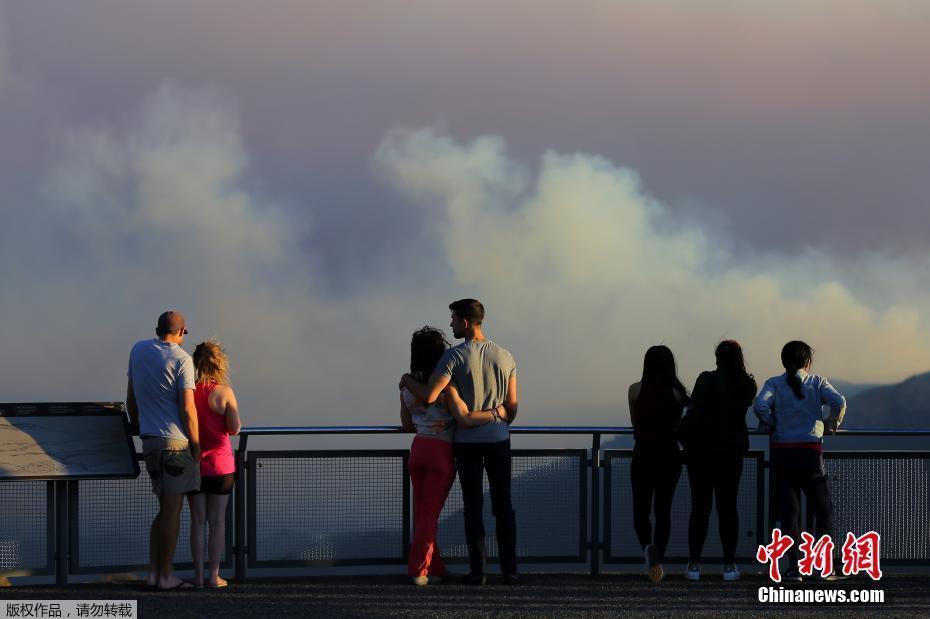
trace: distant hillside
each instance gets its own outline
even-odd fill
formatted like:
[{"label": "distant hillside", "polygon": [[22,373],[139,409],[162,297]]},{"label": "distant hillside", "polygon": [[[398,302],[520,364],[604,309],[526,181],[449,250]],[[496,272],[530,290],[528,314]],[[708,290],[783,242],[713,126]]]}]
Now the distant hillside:
[{"label": "distant hillside", "polygon": [[851,417],[847,419],[847,427],[866,428],[870,427],[895,428],[924,428],[930,426],[930,372],[913,376],[898,384],[882,386],[867,390],[849,399],[848,405]]},{"label": "distant hillside", "polygon": [[841,379],[830,378],[829,381],[836,389],[848,399],[853,398],[864,392],[886,385],[876,383],[870,384],[862,384],[845,381]]},{"label": "distant hillside", "polygon": [[[930,372],[913,376],[900,383],[889,385],[873,385],[853,383],[837,379],[831,379],[831,384],[848,399],[848,413],[844,425],[845,429],[863,429],[876,428],[895,429],[930,428]],[[873,437],[864,440],[863,445],[854,445],[854,438],[843,438],[843,447],[874,447],[878,443],[882,443],[882,448],[912,448],[909,442],[906,446],[900,437],[888,439],[888,446],[879,439]],[[606,437],[602,447],[609,449],[627,449],[632,447],[632,437]],[[758,422],[750,408],[747,412],[747,424],[750,429],[755,429]],[[929,440],[920,437],[921,447]]]}]

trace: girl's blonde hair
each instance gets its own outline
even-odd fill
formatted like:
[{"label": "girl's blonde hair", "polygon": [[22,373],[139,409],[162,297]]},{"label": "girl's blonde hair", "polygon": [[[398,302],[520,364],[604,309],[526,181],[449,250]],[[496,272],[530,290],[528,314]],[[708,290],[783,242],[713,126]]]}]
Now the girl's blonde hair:
[{"label": "girl's blonde hair", "polygon": [[229,384],[229,367],[227,355],[221,344],[215,340],[207,340],[197,345],[193,354],[193,359],[198,383],[207,382],[212,380],[220,384]]}]

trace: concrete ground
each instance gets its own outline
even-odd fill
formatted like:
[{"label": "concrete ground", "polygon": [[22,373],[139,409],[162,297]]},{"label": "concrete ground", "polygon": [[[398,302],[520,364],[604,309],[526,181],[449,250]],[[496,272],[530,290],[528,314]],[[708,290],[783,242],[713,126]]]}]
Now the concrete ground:
[{"label": "concrete ground", "polygon": [[875,583],[864,577],[835,583],[807,582],[784,589],[864,590],[884,590],[885,602],[880,604],[827,604],[761,603],[758,598],[760,588],[773,585],[766,577],[750,575],[735,583],[723,583],[716,574],[707,574],[701,582],[689,582],[679,575],[671,575],[659,585],[650,584],[641,574],[613,574],[596,577],[580,574],[525,574],[523,587],[512,587],[501,584],[499,577],[489,576],[489,584],[479,588],[453,582],[419,588],[409,584],[406,578],[395,576],[365,576],[253,579],[241,583],[231,582],[229,589],[151,592],[139,581],[69,585],[64,587],[37,585],[0,588],[0,617],[4,617],[5,603],[11,599],[26,600],[72,599],[95,600],[137,599],[140,617],[220,617],[224,619],[270,617],[379,617],[415,615],[445,617],[478,616],[516,617],[533,616],[568,617],[617,616],[796,616],[801,615],[863,617],[878,614],[894,616],[930,616],[930,574],[890,575]]}]

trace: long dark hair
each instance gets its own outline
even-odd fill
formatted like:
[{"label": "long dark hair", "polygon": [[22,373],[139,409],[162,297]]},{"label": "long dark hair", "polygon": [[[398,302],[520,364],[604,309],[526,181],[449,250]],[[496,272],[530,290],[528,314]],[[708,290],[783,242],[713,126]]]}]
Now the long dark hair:
[{"label": "long dark hair", "polygon": [[751,389],[755,396],[756,385],[754,376],[747,371],[741,346],[736,340],[722,340],[715,349],[715,355],[717,368],[725,374],[734,384],[746,386],[747,391]]},{"label": "long dark hair", "polygon": [[797,371],[806,367],[811,363],[813,352],[810,346],[802,341],[791,341],[783,346],[781,353],[781,360],[783,365],[786,370],[787,381],[792,390],[797,398],[803,400],[804,396],[801,386],[801,382],[797,375]]},{"label": "long dark hair", "polygon": [[649,348],[644,357],[643,372],[641,380],[641,388],[636,400],[637,404],[652,401],[660,401],[666,397],[672,397],[672,390],[678,391],[684,401],[688,399],[687,391],[677,376],[677,368],[673,353],[667,346],[657,345]]},{"label": "long dark hair", "polygon": [[419,382],[426,383],[441,357],[449,345],[442,331],[432,327],[426,326],[412,334],[411,345],[410,374]]}]

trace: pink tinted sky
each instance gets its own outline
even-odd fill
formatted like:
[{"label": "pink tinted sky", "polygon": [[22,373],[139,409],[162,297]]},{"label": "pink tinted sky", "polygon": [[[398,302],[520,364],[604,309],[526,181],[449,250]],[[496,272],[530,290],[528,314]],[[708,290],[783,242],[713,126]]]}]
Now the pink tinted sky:
[{"label": "pink tinted sky", "polygon": [[[920,170],[930,148],[928,59],[930,55],[930,6],[916,2],[711,2],[664,1],[551,3],[545,2],[82,2],[51,7],[38,3],[10,3],[0,15],[7,23],[7,44],[14,67],[43,85],[49,97],[61,102],[56,116],[82,121],[123,116],[163,79],[219,85],[236,97],[252,155],[285,195],[308,190],[306,165],[318,165],[342,178],[361,176],[366,155],[390,126],[442,124],[459,137],[499,133],[521,154],[532,158],[546,148],[597,153],[641,171],[649,189],[675,206],[691,201],[725,212],[740,233],[767,245],[779,243],[754,231],[754,223],[779,226],[772,210],[803,211],[823,228],[831,221],[838,229],[818,239],[803,231],[794,243],[832,245],[840,251],[849,240],[878,249],[890,244],[925,247],[911,225],[926,207]],[[881,207],[881,219],[869,211]]]}]

